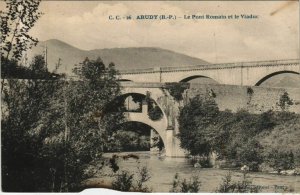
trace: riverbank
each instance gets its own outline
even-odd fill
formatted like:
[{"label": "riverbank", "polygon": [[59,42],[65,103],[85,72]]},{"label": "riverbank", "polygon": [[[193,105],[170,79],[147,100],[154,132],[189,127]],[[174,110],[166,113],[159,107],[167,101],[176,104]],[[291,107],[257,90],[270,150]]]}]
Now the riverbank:
[{"label": "riverbank", "polygon": [[[157,155],[150,155],[150,152],[134,152],[134,154],[139,156],[139,159],[130,158],[126,160],[120,159],[118,162],[120,169],[134,173],[137,171],[137,167],[147,166],[151,175],[151,179],[145,184],[152,189],[153,192],[168,192],[171,188],[173,180],[175,174],[178,173],[180,177],[189,179],[193,176],[199,176],[200,181],[201,183],[200,192],[214,192],[222,182],[222,178],[230,171],[225,169],[205,168],[194,168],[192,164],[189,163],[188,159],[184,158],[174,158],[160,157]],[[252,181],[252,185],[258,185],[262,192],[300,192],[300,176],[294,176],[270,174],[258,172],[250,172],[248,175],[250,181]],[[87,188],[94,188],[99,187],[104,183],[101,181],[112,181],[113,172],[108,168],[106,168],[93,178],[88,179],[85,184]],[[235,182],[241,180],[243,175],[240,171],[232,170],[232,178]],[[127,155],[130,153],[118,153],[120,156]],[[111,157],[112,153],[103,155],[106,157]]]}]

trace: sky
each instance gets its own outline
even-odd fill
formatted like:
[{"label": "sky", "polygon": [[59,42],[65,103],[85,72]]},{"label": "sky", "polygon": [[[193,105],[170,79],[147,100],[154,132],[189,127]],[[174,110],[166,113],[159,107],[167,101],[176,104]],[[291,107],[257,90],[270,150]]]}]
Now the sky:
[{"label": "sky", "polygon": [[[107,48],[134,47],[158,47],[200,58],[213,63],[262,60],[291,59],[299,58],[299,2],[273,1],[262,1],[258,2],[244,1],[229,1],[221,2],[217,1],[207,2],[176,2],[168,1],[162,2],[154,1],[150,2],[140,1],[107,2],[103,1],[41,1],[40,10],[44,13],[29,34],[43,41],[50,39],[58,39],[81,49],[87,50]],[[182,19],[172,20],[109,20],[110,15],[130,16],[143,15],[142,14],[173,15],[180,17],[193,14],[200,15],[234,15],[249,14],[258,15],[258,19],[218,19],[186,20]]]}]

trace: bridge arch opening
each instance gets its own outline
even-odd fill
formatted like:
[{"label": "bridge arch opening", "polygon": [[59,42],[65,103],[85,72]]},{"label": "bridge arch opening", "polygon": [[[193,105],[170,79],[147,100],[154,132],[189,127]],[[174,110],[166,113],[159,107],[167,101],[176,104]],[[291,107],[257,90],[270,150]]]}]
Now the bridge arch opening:
[{"label": "bridge arch opening", "polygon": [[117,152],[140,151],[150,151],[154,152],[154,151],[158,152],[162,151],[165,147],[164,141],[158,131],[157,131],[151,126],[145,123],[137,121],[127,121],[123,123],[122,123],[117,126],[115,131],[113,134],[112,138],[114,141],[114,143],[111,148],[111,151]]},{"label": "bridge arch opening", "polygon": [[143,113],[148,115],[148,117],[154,121],[162,119],[165,115],[160,106],[159,106],[155,100],[154,100],[149,96],[139,93],[126,93],[119,96],[113,100],[107,105],[106,104],[105,112],[130,112]]},{"label": "bridge arch opening", "polygon": [[220,84],[217,81],[209,77],[200,75],[192,75],[194,76],[190,76],[185,78],[180,81],[181,82],[197,83],[206,84]]},{"label": "bridge arch opening", "polygon": [[300,87],[300,77],[299,72],[291,71],[276,71],[278,72],[274,72],[264,77],[258,81],[255,85],[256,86],[278,87]]},{"label": "bridge arch opening", "polygon": [[138,93],[127,93],[119,96],[114,99],[107,105],[106,106],[106,112],[116,112],[120,111],[125,112],[142,112],[142,105],[144,100],[146,96],[142,94]]}]

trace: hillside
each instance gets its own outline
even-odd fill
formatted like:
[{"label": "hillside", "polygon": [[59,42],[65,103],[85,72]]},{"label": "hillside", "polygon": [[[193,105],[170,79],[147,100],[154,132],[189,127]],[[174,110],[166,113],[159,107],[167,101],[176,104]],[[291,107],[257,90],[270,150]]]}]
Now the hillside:
[{"label": "hillside", "polygon": [[273,77],[272,77],[261,84],[261,86],[272,87],[287,87],[296,88],[300,88],[300,79],[299,75],[295,74],[284,73],[284,74],[277,75]]},{"label": "hillside", "polygon": [[88,51],[79,49],[59,40],[53,39],[47,41],[39,43],[28,55],[30,60],[33,56],[37,54],[43,54],[44,46],[47,45],[48,61],[48,67],[50,71],[54,70],[55,65],[60,57],[62,61],[62,65],[58,71],[59,73],[66,72],[70,74],[75,64],[82,62],[87,56],[90,59],[96,59],[97,57],[101,57],[105,64],[109,64],[110,62],[114,62],[118,70],[131,69],[151,68],[155,67],[186,66],[192,65],[209,64],[209,63],[203,60],[178,53],[168,50],[159,48],[149,47],[127,48],[98,49]]}]

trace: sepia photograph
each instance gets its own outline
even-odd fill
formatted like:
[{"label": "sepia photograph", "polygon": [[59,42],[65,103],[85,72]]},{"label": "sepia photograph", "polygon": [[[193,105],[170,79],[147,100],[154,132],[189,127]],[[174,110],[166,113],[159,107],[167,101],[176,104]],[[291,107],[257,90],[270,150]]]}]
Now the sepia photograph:
[{"label": "sepia photograph", "polygon": [[1,39],[1,192],[27,192],[31,193],[48,192],[82,192],[88,190],[107,190],[111,193],[131,192],[162,193],[300,193],[300,92],[299,1],[132,1],[0,0]]}]

